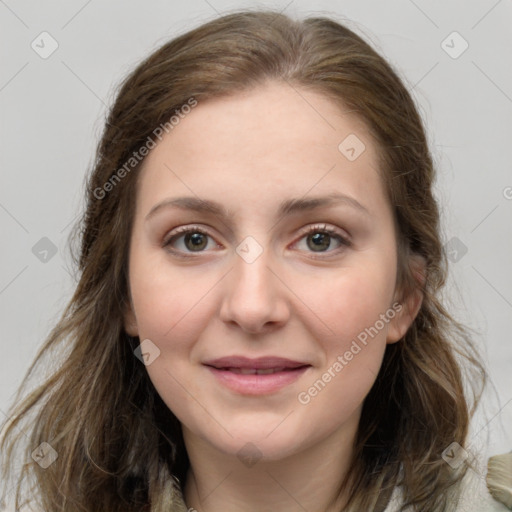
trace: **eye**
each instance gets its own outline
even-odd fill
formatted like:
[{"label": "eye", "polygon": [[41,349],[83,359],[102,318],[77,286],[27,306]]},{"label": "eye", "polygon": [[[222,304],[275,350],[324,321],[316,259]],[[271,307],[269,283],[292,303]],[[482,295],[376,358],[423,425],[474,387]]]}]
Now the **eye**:
[{"label": "eye", "polygon": [[[192,253],[199,253],[209,249],[221,247],[206,230],[199,226],[184,226],[173,231],[167,236],[162,245],[170,251],[178,255],[188,256]],[[299,241],[294,244],[301,250],[308,252],[333,254],[339,252],[339,249],[351,246],[350,240],[338,230],[325,224],[310,226],[303,231],[303,234]]]},{"label": "eye", "polygon": [[164,241],[163,246],[173,252],[179,253],[202,252],[206,249],[210,249],[219,246],[208,233],[202,228],[198,226],[186,226],[175,230],[169,234]]},{"label": "eye", "polygon": [[[310,226],[306,229],[301,239],[295,244],[298,248],[306,251],[320,253],[337,253],[340,248],[348,247],[352,244],[347,237],[343,235],[340,231],[325,224]],[[332,250],[333,244],[334,246],[334,250]]]}]

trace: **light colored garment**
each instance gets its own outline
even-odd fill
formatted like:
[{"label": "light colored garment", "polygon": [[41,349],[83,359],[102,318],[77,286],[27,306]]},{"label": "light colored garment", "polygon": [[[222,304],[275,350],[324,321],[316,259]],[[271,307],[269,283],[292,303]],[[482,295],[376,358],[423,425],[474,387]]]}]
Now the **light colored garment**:
[{"label": "light colored garment", "polygon": [[[508,512],[511,510],[491,496],[486,484],[487,464],[476,464],[476,471],[469,469],[462,483],[462,493],[456,507],[456,512]],[[193,508],[188,508],[183,499],[183,497],[176,484],[169,481],[166,485],[167,487],[160,496],[160,502],[155,508],[159,510],[165,510],[168,512],[195,512]],[[401,490],[398,486],[394,491],[385,512],[400,512],[400,508],[403,503],[403,495]],[[510,480],[512,486],[512,473],[508,472],[505,476],[505,479]],[[1,509],[0,512],[14,512],[14,508]],[[23,509],[19,512],[33,512],[33,509]],[[409,508],[404,512],[413,512],[413,508]]]},{"label": "light colored garment", "polygon": [[[509,512],[510,510],[503,504],[493,498],[488,489],[486,482],[487,464],[482,463],[475,462],[476,470],[470,469],[468,470],[462,482],[462,491],[455,510],[457,512]],[[180,492],[175,489],[173,493],[173,497],[169,504],[168,510],[174,512],[193,512],[195,509],[189,509],[184,502]],[[403,503],[403,495],[401,490],[398,486],[394,491],[385,512],[399,512],[400,508]],[[409,508],[406,512],[413,512],[413,508]],[[512,482],[512,474],[508,475]]]},{"label": "light colored garment", "polygon": [[[455,510],[457,512],[509,512],[510,510],[503,504],[493,498],[488,489],[485,479],[486,469],[484,465],[484,469],[476,472],[470,468],[465,476],[462,483],[462,491]],[[384,512],[400,512],[400,506],[403,502],[401,489],[395,488],[389,504]],[[412,512],[413,508],[409,508],[406,512]],[[512,474],[508,476],[512,479]]]}]

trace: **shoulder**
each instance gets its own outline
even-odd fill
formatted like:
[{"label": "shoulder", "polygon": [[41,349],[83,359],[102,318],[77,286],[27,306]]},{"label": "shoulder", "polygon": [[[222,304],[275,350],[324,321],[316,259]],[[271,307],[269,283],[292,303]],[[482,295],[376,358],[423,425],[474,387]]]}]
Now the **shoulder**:
[{"label": "shoulder", "polygon": [[[494,471],[493,462],[497,459],[493,457],[490,461],[488,470],[487,464],[482,465],[475,461],[474,469],[469,468],[464,478],[461,483],[461,492],[457,503],[454,508],[454,512],[508,512],[512,510],[505,505],[507,501],[503,498],[503,494],[499,495],[495,493],[498,499],[493,498],[489,490],[488,485],[489,469]],[[385,512],[402,512],[403,501],[403,493],[401,487],[395,488]],[[501,472],[501,477],[512,489],[512,469],[507,466],[506,470]],[[413,512],[413,508],[407,508],[403,512]],[[498,461],[501,462],[503,456],[498,456]],[[512,495],[508,495],[511,500]],[[512,492],[509,488],[508,493]]]},{"label": "shoulder", "polygon": [[491,494],[487,485],[486,478],[487,468],[482,472],[470,469],[463,482],[463,487],[456,511],[465,512],[507,512],[510,510],[501,502],[495,499]]}]

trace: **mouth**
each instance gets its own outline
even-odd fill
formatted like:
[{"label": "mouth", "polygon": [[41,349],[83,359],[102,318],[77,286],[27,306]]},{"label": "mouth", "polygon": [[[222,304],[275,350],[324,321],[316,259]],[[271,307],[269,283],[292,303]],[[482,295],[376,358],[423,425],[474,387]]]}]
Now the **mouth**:
[{"label": "mouth", "polygon": [[293,371],[297,368],[290,369],[292,368],[270,368],[266,369],[246,368],[229,367],[219,368],[213,367],[216,369],[225,371],[229,371],[236,374],[249,375],[267,375],[281,372],[286,371]]},{"label": "mouth", "polygon": [[277,357],[265,357],[254,359],[236,356],[207,361],[203,363],[222,385],[239,394],[252,395],[271,394],[293,383],[311,367],[309,363]]}]

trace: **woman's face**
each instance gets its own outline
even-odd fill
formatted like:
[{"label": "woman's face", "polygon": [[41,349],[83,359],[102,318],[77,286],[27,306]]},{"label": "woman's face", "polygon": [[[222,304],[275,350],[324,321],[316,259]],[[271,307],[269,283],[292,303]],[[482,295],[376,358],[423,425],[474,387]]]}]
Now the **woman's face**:
[{"label": "woman's face", "polygon": [[126,332],[140,337],[146,358],[146,370],[160,396],[182,423],[186,441],[202,443],[227,454],[243,454],[248,446],[270,460],[295,454],[325,440],[346,438],[355,435],[363,401],[379,372],[386,344],[399,340],[411,323],[397,299],[395,287],[397,258],[393,217],[379,176],[377,147],[362,123],[351,114],[344,114],[326,96],[281,84],[273,83],[227,98],[200,102],[148,155],[141,170],[131,244],[129,276],[133,310],[126,315]]}]

